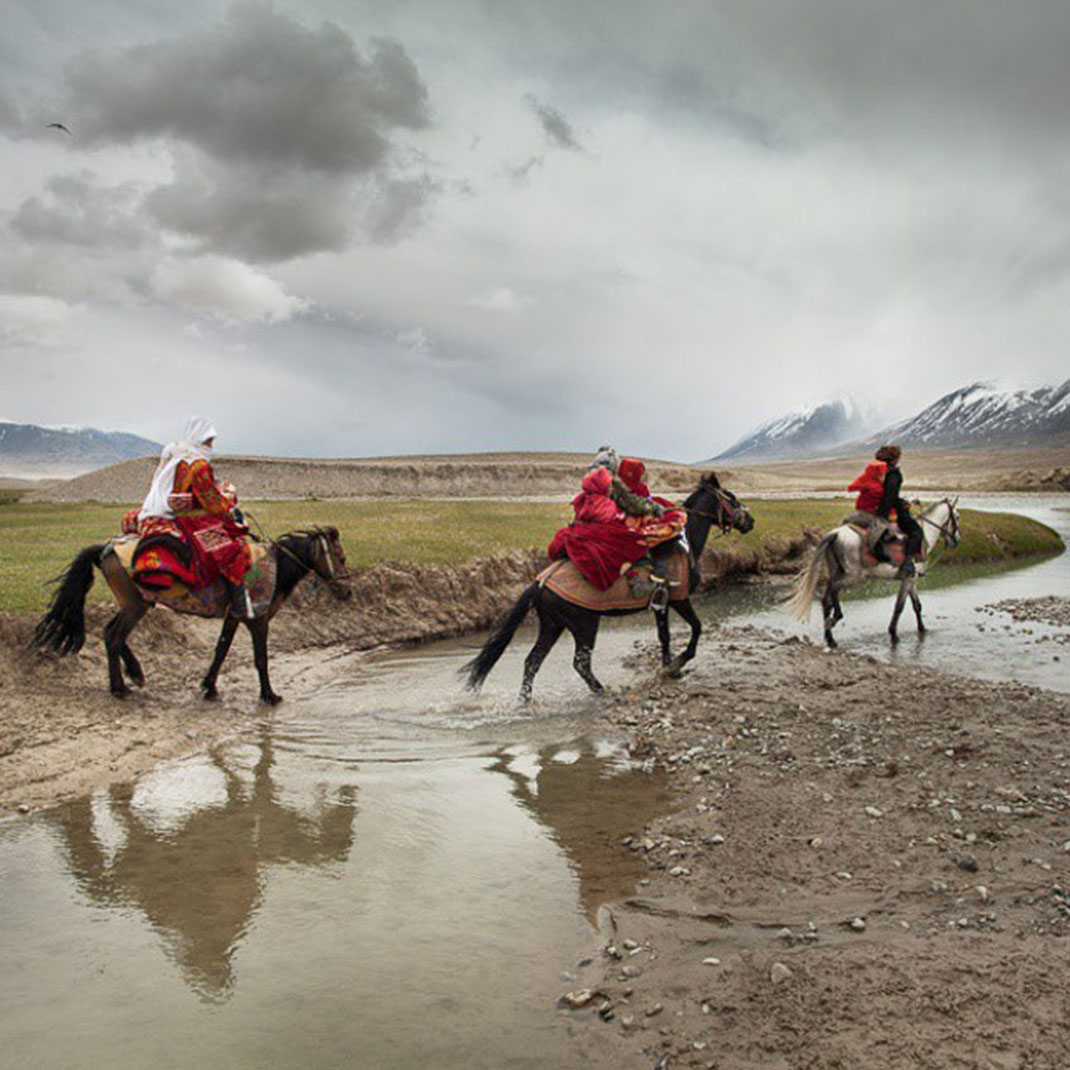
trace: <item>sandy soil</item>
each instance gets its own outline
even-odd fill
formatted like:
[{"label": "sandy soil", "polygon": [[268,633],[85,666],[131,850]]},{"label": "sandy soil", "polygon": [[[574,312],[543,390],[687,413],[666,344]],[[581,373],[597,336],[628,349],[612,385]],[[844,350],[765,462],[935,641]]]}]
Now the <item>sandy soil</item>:
[{"label": "sandy soil", "polygon": [[[723,629],[703,655],[703,669],[682,683],[655,683],[618,698],[609,718],[630,736],[630,749],[669,770],[678,792],[679,812],[636,831],[622,846],[644,857],[648,872],[637,895],[607,912],[603,952],[571,988],[574,1003],[596,994],[582,1009],[560,1012],[632,1039],[637,1066],[751,1068],[916,1067],[1063,1068],[1070,1058],[1070,996],[1063,981],[1070,919],[1070,698],[1015,685],[993,686],[822,650],[745,628]],[[652,666],[652,652],[645,647],[638,664]]]}]

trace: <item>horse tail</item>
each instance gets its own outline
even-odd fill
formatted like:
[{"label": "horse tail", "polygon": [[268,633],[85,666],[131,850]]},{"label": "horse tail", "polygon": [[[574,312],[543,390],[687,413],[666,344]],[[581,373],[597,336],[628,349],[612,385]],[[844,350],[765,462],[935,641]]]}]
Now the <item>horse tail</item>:
[{"label": "horse tail", "polygon": [[539,584],[537,580],[526,588],[515,603],[501,619],[477,656],[461,668],[460,672],[466,679],[465,687],[469,690],[478,690],[492,669],[509,645],[528,612],[539,590]]},{"label": "horse tail", "polygon": [[77,653],[85,643],[85,623],[84,608],[86,597],[94,582],[93,567],[99,565],[106,543],[84,548],[64,572],[53,581],[59,585],[51,600],[49,610],[37,625],[29,644],[30,649],[49,649],[62,656]]},{"label": "horse tail", "polygon": [[795,620],[806,621],[810,620],[811,605],[817,589],[821,569],[827,555],[832,551],[837,532],[831,532],[818,543],[808,564],[801,570],[796,579],[794,592],[789,601],[789,612]]}]

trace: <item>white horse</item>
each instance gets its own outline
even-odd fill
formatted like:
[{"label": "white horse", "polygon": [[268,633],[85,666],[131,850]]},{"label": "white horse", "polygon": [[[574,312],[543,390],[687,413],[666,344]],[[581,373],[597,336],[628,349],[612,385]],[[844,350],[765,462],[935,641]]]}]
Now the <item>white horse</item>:
[{"label": "white horse", "polygon": [[[824,639],[829,648],[837,647],[831,631],[843,616],[838,595],[842,590],[870,579],[900,580],[898,595],[888,631],[893,643],[898,642],[897,623],[909,596],[916,616],[919,635],[925,633],[921,602],[916,589],[916,576],[925,574],[926,560],[916,562],[917,575],[900,577],[897,564],[867,560],[864,550],[864,538],[854,527],[845,523],[825,535],[816,548],[810,561],[797,578],[789,610],[797,621],[809,620],[812,601],[820,586],[824,621]],[[957,500],[946,497],[922,510],[918,517],[926,545],[926,556],[941,536],[948,548],[955,548],[960,540]]]}]

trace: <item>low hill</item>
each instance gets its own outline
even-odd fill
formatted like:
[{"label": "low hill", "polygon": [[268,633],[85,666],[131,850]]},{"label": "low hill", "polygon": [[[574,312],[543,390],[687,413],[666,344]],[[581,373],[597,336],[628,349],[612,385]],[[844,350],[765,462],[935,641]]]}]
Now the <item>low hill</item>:
[{"label": "low hill", "polygon": [[[244,500],[386,497],[405,498],[463,497],[503,499],[529,497],[558,497],[576,494],[580,478],[590,461],[590,455],[559,453],[503,453],[356,459],[296,459],[221,455],[212,462],[218,478],[233,482]],[[27,501],[72,501],[135,502],[144,496],[157,460],[144,458],[113,465],[51,486],[28,495]],[[652,487],[675,494],[692,489],[698,478],[695,468],[653,459],[647,462]]]}]

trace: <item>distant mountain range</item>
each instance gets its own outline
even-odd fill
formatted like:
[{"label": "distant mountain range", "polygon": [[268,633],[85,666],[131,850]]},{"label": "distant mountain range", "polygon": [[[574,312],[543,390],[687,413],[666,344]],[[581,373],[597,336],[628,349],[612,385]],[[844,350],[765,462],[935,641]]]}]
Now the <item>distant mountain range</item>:
[{"label": "distant mountain range", "polygon": [[0,421],[0,475],[15,478],[69,478],[109,464],[149,455],[158,455],[162,447],[159,443],[124,432],[107,432],[89,428],[54,428]]},{"label": "distant mountain range", "polygon": [[760,426],[713,460],[767,460],[819,455],[865,434],[870,428],[858,407],[850,399],[839,399],[801,408]]},{"label": "distant mountain range", "polygon": [[851,402],[837,401],[804,407],[759,427],[713,460],[770,461],[867,452],[883,442],[894,442],[905,448],[921,449],[1044,446],[1070,446],[1070,379],[1059,386],[1034,389],[1002,390],[990,383],[974,383],[945,395],[913,417],[880,430],[864,426],[865,422]]}]

